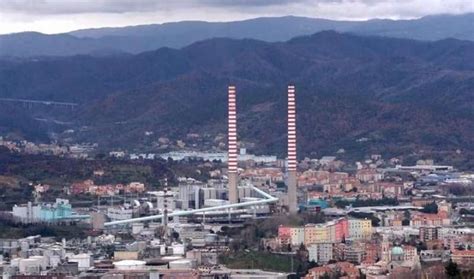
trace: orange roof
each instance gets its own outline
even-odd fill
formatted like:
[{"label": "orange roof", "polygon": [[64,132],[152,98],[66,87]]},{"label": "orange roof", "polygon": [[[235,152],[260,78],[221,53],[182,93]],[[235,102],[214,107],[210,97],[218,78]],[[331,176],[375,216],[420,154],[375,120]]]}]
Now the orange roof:
[{"label": "orange roof", "polygon": [[474,256],[474,250],[453,250],[452,253],[453,255],[460,256]]},{"label": "orange roof", "polygon": [[323,266],[319,267],[315,267],[310,269],[309,272],[312,273],[320,273],[329,272],[327,273],[331,272],[331,268],[330,268],[326,266]]}]

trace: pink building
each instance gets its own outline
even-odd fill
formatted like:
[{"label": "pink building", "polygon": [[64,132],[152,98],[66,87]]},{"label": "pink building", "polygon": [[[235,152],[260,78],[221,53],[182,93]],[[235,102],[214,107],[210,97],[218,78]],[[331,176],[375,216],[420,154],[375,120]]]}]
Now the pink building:
[{"label": "pink building", "polygon": [[348,220],[344,218],[341,218],[336,221],[335,239],[338,243],[349,236]]},{"label": "pink building", "polygon": [[280,225],[278,229],[278,237],[280,240],[280,244],[283,245],[289,244],[291,241],[291,228],[289,227],[284,226]]}]

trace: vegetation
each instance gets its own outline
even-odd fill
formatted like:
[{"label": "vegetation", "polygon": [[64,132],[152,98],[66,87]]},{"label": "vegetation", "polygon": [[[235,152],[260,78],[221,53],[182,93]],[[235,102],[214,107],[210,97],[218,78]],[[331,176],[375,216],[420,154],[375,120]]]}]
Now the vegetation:
[{"label": "vegetation", "polygon": [[426,204],[420,211],[424,213],[437,214],[438,212],[438,206],[435,202],[431,202],[433,203]]},{"label": "vegetation", "polygon": [[474,210],[470,210],[465,208],[463,208],[459,210],[459,213],[462,215],[474,215]]},{"label": "vegetation", "polygon": [[347,206],[357,207],[374,206],[392,205],[394,206],[399,204],[398,200],[394,198],[385,198],[387,197],[380,199],[368,199],[364,200],[360,199],[357,199],[353,201],[347,200],[337,200],[334,205],[340,208],[343,208]]},{"label": "vegetation", "polygon": [[19,203],[25,203],[32,199],[32,193],[33,187],[24,181],[17,178],[16,177],[0,176],[0,210],[11,210],[12,206]]},{"label": "vegetation", "polygon": [[309,223],[321,223],[325,221],[324,215],[321,213],[307,213],[303,214],[286,216],[288,215],[279,215],[261,220],[253,220],[246,223],[243,228],[232,228],[224,226],[221,233],[234,239],[230,248],[234,251],[238,251],[248,249],[256,248],[260,250],[266,250],[266,247],[263,247],[260,241],[263,238],[268,238],[277,236],[278,232],[278,228],[280,225],[291,226],[302,226]]},{"label": "vegetation", "polygon": [[456,184],[451,184],[453,185],[448,185],[444,186],[444,187],[450,195],[451,194],[458,196],[463,196],[470,195],[474,194],[473,190],[471,189],[473,188],[468,185]]},{"label": "vegetation", "polygon": [[0,221],[0,238],[18,238],[25,237],[33,235],[41,235],[47,237],[54,237],[59,240],[62,238],[70,239],[71,238],[84,238],[86,235],[87,227],[80,225],[50,224],[23,224],[19,223],[6,219],[2,218]]},{"label": "vegetation", "polygon": [[[283,43],[267,43],[250,40],[213,39],[200,42],[179,50],[163,49],[130,56],[43,58],[36,61],[1,61],[0,74],[2,95],[14,98],[30,98],[79,102],[82,106],[73,112],[63,113],[51,113],[48,117],[74,123],[67,127],[73,129],[74,133],[58,134],[60,139],[82,142],[98,142],[99,146],[154,150],[159,137],[165,135],[174,142],[179,139],[186,141],[188,133],[206,133],[210,135],[206,147],[216,146],[215,135],[225,132],[226,100],[224,92],[230,78],[241,81],[245,89],[239,96],[239,127],[242,141],[254,144],[256,152],[284,155],[285,113],[285,96],[281,93],[287,81],[298,79],[299,139],[301,154],[312,157],[333,153],[340,148],[347,150],[344,156],[364,155],[379,151],[383,156],[403,155],[410,160],[414,151],[422,150],[441,163],[449,161],[462,168],[473,168],[474,161],[473,117],[471,87],[473,43],[453,40],[430,43],[388,38],[364,37],[332,32],[322,32],[311,36],[302,37]],[[23,127],[19,131],[4,121],[0,123],[0,131],[10,132],[22,135]],[[33,118],[39,117],[33,110],[25,112],[25,125],[37,125]],[[325,57],[324,67],[318,64],[321,57]],[[426,68],[433,70],[430,76],[426,75]],[[145,135],[145,131],[153,131],[153,135]],[[451,49],[463,49],[455,53]],[[23,79],[33,75],[35,79]]]},{"label": "vegetation", "polygon": [[450,260],[448,264],[445,267],[445,272],[448,278],[460,278],[460,271],[457,264]]},{"label": "vegetation", "polygon": [[[44,183],[64,186],[70,183],[82,180],[93,178],[101,183],[128,183],[134,181],[138,181],[146,183],[149,185],[160,185],[160,180],[164,177],[174,178],[173,174],[170,169],[166,166],[166,162],[153,160],[147,161],[129,161],[112,159],[94,160],[77,159],[45,155],[29,155],[10,152],[4,149],[0,149],[0,173],[4,175],[24,177],[23,178],[34,183]],[[104,170],[104,176],[99,177],[92,175],[97,170]]]},{"label": "vegetation", "polygon": [[[31,155],[12,152],[0,147],[0,210],[10,210],[13,205],[33,201],[32,186],[38,183],[50,185],[50,190],[41,196],[42,200],[49,201],[65,195],[64,188],[76,182],[92,179],[96,185],[113,184],[127,184],[131,182],[143,182],[148,189],[158,189],[163,186],[164,178],[167,178],[169,185],[176,185],[178,176],[191,177],[197,179],[206,180],[211,169],[200,162],[191,162],[183,163],[170,160],[122,160],[104,157],[93,159],[78,159],[46,155]],[[86,195],[78,195],[72,202],[91,201],[93,197]],[[99,169],[105,173],[99,176],[93,174]]]},{"label": "vegetation", "polygon": [[[219,263],[226,265],[228,268],[245,269],[260,269],[269,271],[288,272],[295,272],[298,267],[304,264],[293,255],[286,255],[274,254],[269,252],[261,251],[253,251],[249,250],[247,251],[240,251],[233,253],[220,254],[219,259]],[[291,265],[293,260],[293,266]]]}]

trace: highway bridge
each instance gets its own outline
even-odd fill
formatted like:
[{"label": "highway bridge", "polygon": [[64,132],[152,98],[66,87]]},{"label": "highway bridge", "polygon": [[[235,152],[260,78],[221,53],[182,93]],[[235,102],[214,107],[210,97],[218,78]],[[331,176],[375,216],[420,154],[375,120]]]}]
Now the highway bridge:
[{"label": "highway bridge", "polygon": [[14,103],[19,104],[26,108],[31,108],[38,105],[43,106],[62,107],[70,109],[74,109],[79,105],[78,103],[66,102],[62,102],[43,100],[20,99],[11,98],[0,98],[0,104],[1,102]]}]

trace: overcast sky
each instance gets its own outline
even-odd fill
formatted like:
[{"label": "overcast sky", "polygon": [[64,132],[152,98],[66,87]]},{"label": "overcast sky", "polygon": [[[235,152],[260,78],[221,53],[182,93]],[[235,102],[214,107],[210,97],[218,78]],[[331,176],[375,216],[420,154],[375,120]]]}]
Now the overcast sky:
[{"label": "overcast sky", "polygon": [[121,26],[169,22],[186,20],[229,21],[245,19],[263,16],[279,16],[290,15],[336,19],[364,20],[374,18],[407,19],[442,13],[456,14],[474,12],[474,0],[219,0],[50,0],[0,0],[0,34],[27,31],[37,31],[45,33],[57,33],[86,28]]}]

